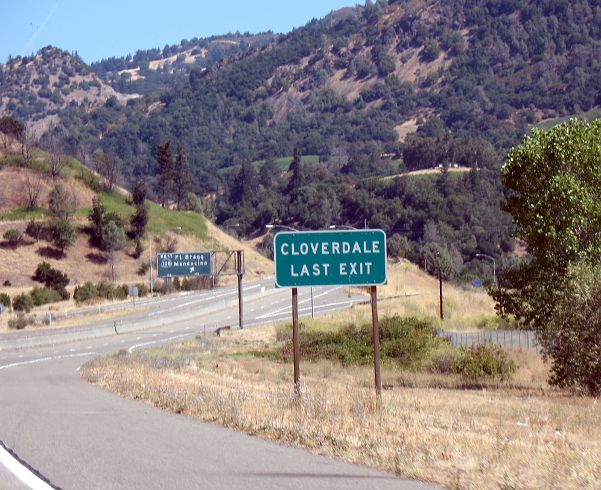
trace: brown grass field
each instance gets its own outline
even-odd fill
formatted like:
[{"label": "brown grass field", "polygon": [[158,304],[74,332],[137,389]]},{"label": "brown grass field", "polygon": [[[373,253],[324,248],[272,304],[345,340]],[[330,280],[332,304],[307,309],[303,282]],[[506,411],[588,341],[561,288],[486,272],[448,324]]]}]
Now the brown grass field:
[{"label": "brown grass field", "polygon": [[[596,400],[548,387],[546,380],[549,368],[536,353],[522,349],[508,352],[520,368],[508,383],[467,384],[455,375],[405,371],[386,362],[381,373],[385,389],[379,402],[373,390],[373,368],[364,366],[342,366],[331,361],[307,362],[301,361],[302,396],[294,396],[292,366],[255,354],[278,346],[282,330],[272,325],[248,330],[230,332],[223,337],[202,336],[188,342],[132,355],[121,353],[108,358],[95,360],[82,367],[82,375],[95,384],[123,395],[166,409],[288,444],[305,447],[317,453],[365,464],[407,477],[438,483],[452,489],[481,489],[598,488],[601,477],[601,408]],[[402,264],[381,293],[381,313],[431,313],[433,279],[423,276],[415,266]],[[461,329],[472,318],[490,314],[493,305],[483,292],[464,292],[447,286],[451,320]],[[308,328],[328,328],[349,321],[363,322],[368,317],[370,309],[366,306],[304,322]],[[405,290],[409,295],[421,291],[421,296],[398,296]]]}]

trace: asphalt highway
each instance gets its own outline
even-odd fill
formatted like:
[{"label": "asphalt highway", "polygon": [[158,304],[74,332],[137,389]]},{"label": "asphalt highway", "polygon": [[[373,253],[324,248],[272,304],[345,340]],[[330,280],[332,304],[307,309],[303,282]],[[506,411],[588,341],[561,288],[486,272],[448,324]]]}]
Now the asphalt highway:
[{"label": "asphalt highway", "polygon": [[[212,292],[170,296],[141,303],[137,311],[113,324],[117,333],[107,327],[107,322],[78,329],[77,340],[56,342],[57,336],[41,334],[36,347],[14,349],[0,343],[0,448],[0,488],[127,489],[250,489],[308,489],[368,488],[373,489],[425,489],[434,487],[335,459],[318,456],[305,450],[289,447],[157,409],[143,403],[125,399],[89,384],[80,378],[78,369],[87,360],[124,349],[129,352],[211,333],[221,326],[237,326],[236,288],[222,288]],[[271,280],[245,285],[245,328],[290,318],[290,290],[274,289]],[[314,292],[315,314],[342,309],[366,300],[364,296],[349,296],[345,288],[315,288]],[[311,315],[309,289],[299,289],[299,307],[301,316]],[[13,466],[28,468],[16,474]],[[24,472],[34,478],[25,482]]]}]

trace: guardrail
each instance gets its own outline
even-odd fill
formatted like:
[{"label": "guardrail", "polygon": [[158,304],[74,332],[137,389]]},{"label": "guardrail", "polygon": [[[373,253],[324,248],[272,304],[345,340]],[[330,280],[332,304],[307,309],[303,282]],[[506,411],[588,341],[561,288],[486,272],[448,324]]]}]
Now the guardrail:
[{"label": "guardrail", "polygon": [[[93,325],[72,327],[63,327],[48,329],[30,329],[0,334],[0,351],[4,350],[21,349],[33,347],[45,347],[118,334],[134,332],[160,327],[165,325],[198,319],[198,331],[213,330],[218,326],[204,316],[228,308],[237,308],[237,291],[228,289],[215,291],[215,298],[208,294],[205,298],[212,302],[188,308],[178,308],[170,315],[158,314],[163,312],[159,310],[136,313],[124,318],[99,322]],[[273,294],[277,290],[265,290],[265,288],[260,288],[245,297],[245,301],[268,294]],[[189,296],[201,300],[206,296],[205,295]]]}]

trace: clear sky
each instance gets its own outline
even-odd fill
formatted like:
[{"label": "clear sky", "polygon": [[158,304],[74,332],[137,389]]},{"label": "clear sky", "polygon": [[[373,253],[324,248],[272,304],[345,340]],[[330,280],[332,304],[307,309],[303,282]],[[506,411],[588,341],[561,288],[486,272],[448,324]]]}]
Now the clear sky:
[{"label": "clear sky", "polygon": [[254,33],[271,30],[275,32],[287,32],[296,27],[302,26],[313,18],[321,18],[333,10],[343,7],[354,6],[359,0],[220,0],[216,1],[200,0],[93,0],[0,0],[0,63],[5,63],[9,56],[28,56],[49,44],[68,51],[77,51],[84,61],[88,63],[113,56],[133,55],[137,49],[162,48],[166,45],[178,44],[183,39],[199,38],[239,31]]}]

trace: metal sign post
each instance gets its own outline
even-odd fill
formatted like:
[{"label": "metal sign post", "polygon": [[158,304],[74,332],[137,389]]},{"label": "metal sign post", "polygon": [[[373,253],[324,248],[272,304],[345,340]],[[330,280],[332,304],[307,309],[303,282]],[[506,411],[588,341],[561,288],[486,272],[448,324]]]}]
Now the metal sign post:
[{"label": "metal sign post", "polygon": [[381,396],[380,350],[377,305],[377,285],[386,284],[387,277],[386,234],[381,230],[344,230],[346,231],[280,232],[274,238],[275,283],[277,287],[292,287],[292,319],[293,341],[294,383],[295,393],[300,393],[300,348],[298,314],[298,287],[329,286],[339,285],[346,286],[370,286],[372,312],[375,384],[377,396]]},{"label": "metal sign post", "polygon": [[294,378],[294,390],[296,395],[300,395],[300,345],[299,330],[298,307],[298,292],[297,288],[292,288],[292,322],[293,352]]},{"label": "metal sign post", "polygon": [[244,272],[244,251],[239,249],[236,253],[236,270],[238,286],[238,295],[239,317],[239,328],[243,330],[243,303],[242,284],[242,280]]},{"label": "metal sign post", "polygon": [[371,302],[372,318],[373,334],[374,368],[375,388],[377,396],[381,398],[382,385],[381,381],[380,358],[380,348],[379,327],[379,323],[377,305],[377,286],[371,286]]}]

